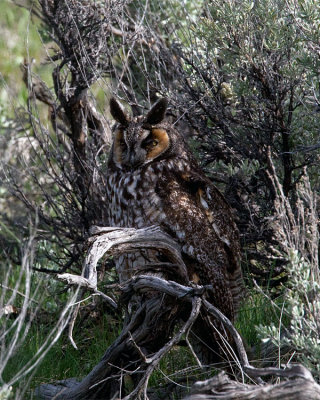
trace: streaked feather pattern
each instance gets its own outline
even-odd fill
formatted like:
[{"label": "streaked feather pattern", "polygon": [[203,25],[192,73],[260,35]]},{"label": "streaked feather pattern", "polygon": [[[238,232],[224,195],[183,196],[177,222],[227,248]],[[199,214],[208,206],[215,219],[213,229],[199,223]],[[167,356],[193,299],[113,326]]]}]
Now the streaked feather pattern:
[{"label": "streaked feather pattern", "polygon": [[[213,284],[213,293],[208,297],[221,311],[233,321],[239,307],[243,286],[240,259],[239,233],[233,218],[232,211],[221,193],[203,173],[184,140],[183,136],[171,125],[163,121],[167,102],[163,99],[154,105],[147,115],[131,119],[121,112],[122,108],[114,99],[111,103],[111,111],[114,117],[119,123],[115,130],[115,138],[109,160],[108,169],[107,192],[109,200],[109,220],[110,225],[141,228],[152,225],[159,225],[181,245],[183,255],[188,271],[190,281],[204,285]],[[126,261],[118,259],[118,269],[126,280],[133,271],[144,263],[157,262],[161,259],[161,253],[146,251],[142,254],[129,256]],[[209,330],[210,323],[204,325]]]}]

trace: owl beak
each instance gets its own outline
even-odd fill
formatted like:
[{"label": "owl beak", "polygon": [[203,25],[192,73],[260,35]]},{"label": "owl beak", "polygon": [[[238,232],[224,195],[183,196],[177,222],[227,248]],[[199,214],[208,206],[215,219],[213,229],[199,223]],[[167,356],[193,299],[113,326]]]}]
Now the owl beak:
[{"label": "owl beak", "polygon": [[124,161],[124,164],[128,167],[132,169],[137,167],[142,164],[142,161],[140,157],[138,156],[133,152],[131,152],[130,155],[128,155]]}]

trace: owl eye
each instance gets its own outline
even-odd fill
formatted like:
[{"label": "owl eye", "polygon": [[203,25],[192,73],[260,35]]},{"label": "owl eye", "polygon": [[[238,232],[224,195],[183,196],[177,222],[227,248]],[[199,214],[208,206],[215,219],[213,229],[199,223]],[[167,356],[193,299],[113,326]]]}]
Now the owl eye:
[{"label": "owl eye", "polygon": [[145,148],[149,148],[157,146],[159,142],[156,138],[155,140],[151,134],[142,142],[142,147]]}]

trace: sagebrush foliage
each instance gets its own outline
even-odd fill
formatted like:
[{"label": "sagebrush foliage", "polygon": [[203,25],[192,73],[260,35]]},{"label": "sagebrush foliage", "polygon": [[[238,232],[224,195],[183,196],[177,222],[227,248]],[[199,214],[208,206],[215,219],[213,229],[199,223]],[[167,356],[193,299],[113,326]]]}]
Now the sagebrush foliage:
[{"label": "sagebrush foliage", "polygon": [[257,327],[258,333],[264,342],[271,341],[278,349],[279,362],[292,360],[300,362],[316,374],[318,381],[320,377],[320,342],[319,338],[320,318],[320,289],[319,258],[319,224],[317,202],[317,196],[311,188],[308,176],[304,177],[298,186],[295,213],[291,208],[279,185],[277,185],[279,192],[276,200],[277,210],[277,215],[272,223],[277,227],[278,239],[282,244],[282,250],[287,259],[285,270],[287,280],[283,288],[283,298],[279,321],[265,326],[261,325]]},{"label": "sagebrush foliage", "polygon": [[[268,326],[258,326],[257,329],[260,337],[264,342],[271,340],[275,346],[279,348],[280,360],[282,362],[290,360],[299,361],[314,373],[318,380],[320,379],[320,341],[319,337],[320,321],[320,286],[319,277],[312,274],[312,267],[309,262],[301,257],[296,249],[289,250],[289,257],[286,269],[288,275],[288,279],[283,299],[284,303],[283,312],[285,315],[284,320],[290,321],[288,325],[284,324],[280,321],[277,325],[273,323]],[[286,355],[280,353],[282,348],[286,349]]]}]

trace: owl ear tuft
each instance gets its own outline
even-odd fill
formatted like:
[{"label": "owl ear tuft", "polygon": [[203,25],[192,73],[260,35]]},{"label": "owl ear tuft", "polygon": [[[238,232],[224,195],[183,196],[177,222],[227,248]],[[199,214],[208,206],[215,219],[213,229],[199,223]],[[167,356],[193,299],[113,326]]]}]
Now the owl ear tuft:
[{"label": "owl ear tuft", "polygon": [[168,104],[168,100],[165,98],[161,98],[154,104],[148,113],[145,118],[145,122],[152,125],[160,123],[164,118]]},{"label": "owl ear tuft", "polygon": [[120,104],[116,99],[112,97],[110,100],[110,112],[113,118],[122,125],[125,126],[127,126],[129,122],[129,119],[127,115]]}]

